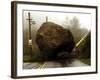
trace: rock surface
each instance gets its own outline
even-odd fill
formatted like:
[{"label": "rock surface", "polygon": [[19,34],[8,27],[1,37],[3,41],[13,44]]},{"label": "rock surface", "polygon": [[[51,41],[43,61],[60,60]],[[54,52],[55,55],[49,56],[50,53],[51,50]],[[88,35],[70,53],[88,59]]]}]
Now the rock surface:
[{"label": "rock surface", "polygon": [[62,53],[66,53],[66,55],[70,54],[75,45],[75,44],[72,33],[67,29],[66,29],[59,25],[52,22],[46,22],[42,24],[37,32],[36,37],[36,42],[39,48],[42,53],[41,53],[43,57],[44,60],[51,59],[56,59],[58,55],[61,55]]}]

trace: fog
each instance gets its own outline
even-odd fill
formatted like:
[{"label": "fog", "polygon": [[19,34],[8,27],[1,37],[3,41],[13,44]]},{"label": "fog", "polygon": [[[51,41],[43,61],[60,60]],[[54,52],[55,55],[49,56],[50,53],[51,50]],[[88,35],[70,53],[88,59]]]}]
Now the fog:
[{"label": "fog", "polygon": [[22,17],[23,21],[23,52],[25,55],[29,55],[30,51],[29,50],[29,44],[28,46],[29,42],[28,44],[29,40],[29,21],[27,20],[28,18],[28,13],[30,12],[30,19],[31,17],[32,21],[35,21],[35,24],[31,24],[31,29],[32,45],[32,53],[34,53],[33,59],[36,60],[34,59],[38,60],[36,59],[41,59],[41,58],[37,58],[37,56],[40,56],[41,57],[41,52],[36,42],[36,37],[37,31],[44,22],[46,22],[46,16],[48,19],[47,21],[50,22],[52,22],[56,24],[60,25],[66,29],[69,29],[70,30],[72,34],[74,39],[75,45],[77,45],[77,44],[85,35],[91,31],[90,28],[91,30],[91,14],[87,13],[76,13],[72,12],[72,13],[67,12],[69,13],[65,12],[67,13],[63,12],[48,12],[44,11],[46,12],[41,11],[24,11],[23,14],[23,19]]},{"label": "fog", "polygon": [[24,21],[24,29],[28,29],[28,20],[26,20],[28,17],[28,12],[30,12],[30,13],[32,20],[36,22],[36,24],[31,25],[32,29],[34,28],[35,29],[39,29],[39,28],[41,25],[42,24],[45,22],[46,22],[46,15],[48,17],[48,21],[53,22],[60,25],[64,27],[67,27],[63,25],[66,25],[66,22],[69,26],[70,24],[70,22],[69,21],[73,19],[75,17],[79,20],[80,26],[80,28],[84,28],[88,30],[90,30],[91,26],[91,14],[81,13],[69,13],[65,12],[67,13],[59,12],[49,12],[37,11],[24,11],[24,12],[23,16],[24,14],[23,18],[24,16],[23,20],[24,19],[23,23]]},{"label": "fog", "polygon": [[64,27],[64,28],[68,29],[72,32],[76,45],[82,38],[83,37],[90,31],[92,30],[90,30],[91,28],[91,14],[87,13],[81,13],[67,12],[69,13],[65,12],[67,13],[63,12],[54,12],[40,11],[24,11],[23,14],[23,19],[22,17],[23,21],[23,40],[24,46],[27,46],[28,45],[29,35],[29,21],[27,20],[28,18],[28,13],[30,12],[30,16],[33,22],[34,20],[35,22],[35,24],[31,24],[31,32],[33,45],[35,43],[36,35],[37,31],[44,22],[46,22],[46,17],[48,17],[48,22],[53,22]]}]

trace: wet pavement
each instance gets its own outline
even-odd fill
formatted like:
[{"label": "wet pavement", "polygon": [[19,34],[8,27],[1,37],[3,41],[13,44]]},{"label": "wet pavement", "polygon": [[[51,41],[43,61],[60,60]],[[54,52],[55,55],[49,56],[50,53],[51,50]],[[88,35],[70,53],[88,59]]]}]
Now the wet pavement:
[{"label": "wet pavement", "polygon": [[66,67],[73,67],[84,66],[88,66],[88,65],[84,63],[77,59],[74,59],[70,61],[66,60],[62,61],[64,60],[56,61],[49,61],[42,63],[35,62],[33,63],[23,63],[23,69],[31,69],[44,68],[53,68]]}]

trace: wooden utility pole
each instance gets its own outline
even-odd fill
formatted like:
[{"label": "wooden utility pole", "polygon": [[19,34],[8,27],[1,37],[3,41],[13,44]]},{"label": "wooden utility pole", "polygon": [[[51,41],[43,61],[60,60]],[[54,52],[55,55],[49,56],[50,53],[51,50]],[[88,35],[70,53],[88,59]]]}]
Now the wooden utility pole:
[{"label": "wooden utility pole", "polygon": [[28,19],[27,19],[29,22],[29,39],[33,39],[31,37],[31,21],[32,19],[30,17],[30,11],[28,14]]},{"label": "wooden utility pole", "polygon": [[34,25],[35,23],[35,21],[32,21],[30,14],[30,12],[28,12],[28,20],[27,18],[29,25],[29,41],[28,39],[29,51],[31,58],[32,56],[32,42],[31,29],[31,21]]},{"label": "wooden utility pole", "polygon": [[46,22],[48,22],[48,16],[46,16]]}]

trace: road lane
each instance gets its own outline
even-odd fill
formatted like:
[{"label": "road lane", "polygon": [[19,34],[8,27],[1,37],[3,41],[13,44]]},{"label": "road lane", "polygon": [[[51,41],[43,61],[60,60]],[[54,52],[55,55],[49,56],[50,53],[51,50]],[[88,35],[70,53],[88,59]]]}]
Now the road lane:
[{"label": "road lane", "polygon": [[75,67],[79,66],[77,67],[82,66],[88,66],[88,65],[84,63],[77,59],[73,59],[75,60],[71,60],[70,63],[68,60],[64,61],[66,60],[62,61],[64,60],[58,61],[50,61],[42,63],[24,63],[23,65],[23,69],[35,69],[40,68],[38,69],[47,68],[53,68],[66,67]]},{"label": "road lane", "polygon": [[73,67],[82,66],[88,66],[88,65],[84,63],[79,60],[75,59],[73,62],[68,64],[69,67]]}]

